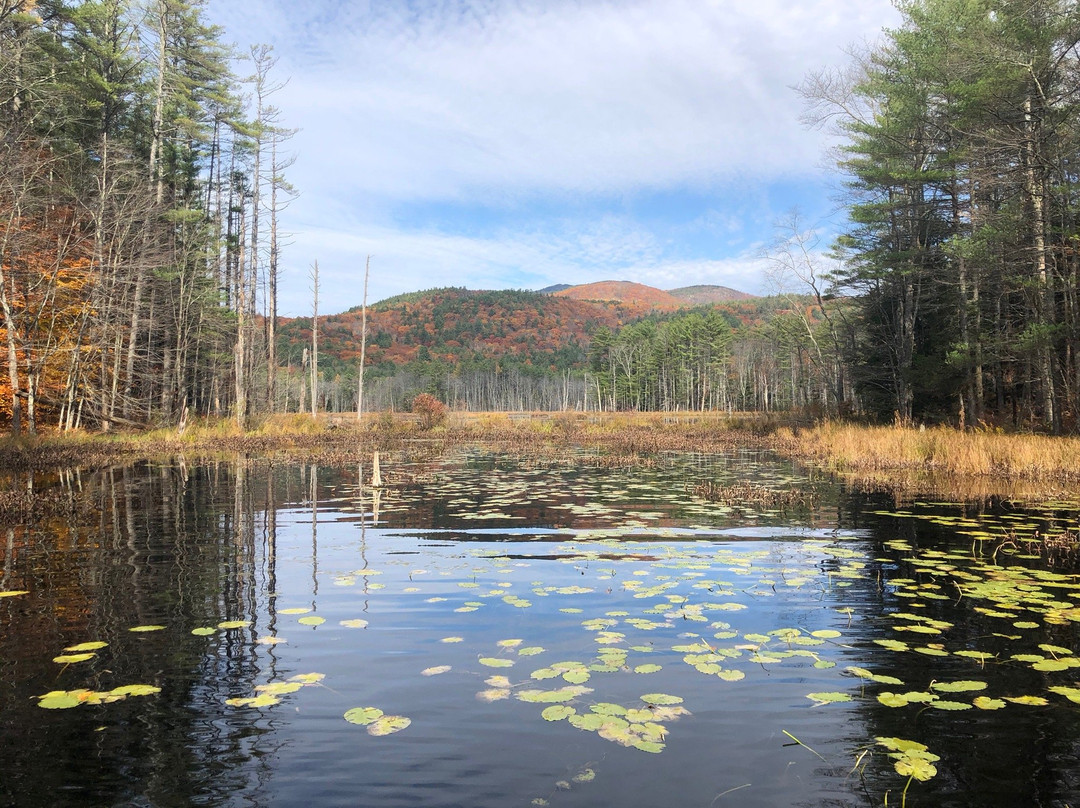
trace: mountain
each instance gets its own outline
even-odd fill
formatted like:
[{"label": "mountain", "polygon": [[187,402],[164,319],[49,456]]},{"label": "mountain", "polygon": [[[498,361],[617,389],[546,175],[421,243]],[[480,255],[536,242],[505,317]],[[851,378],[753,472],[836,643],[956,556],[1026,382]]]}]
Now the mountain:
[{"label": "mountain", "polygon": [[[367,364],[385,374],[413,362],[442,362],[456,366],[505,370],[514,367],[530,370],[565,371],[584,364],[594,333],[602,326],[616,332],[621,326],[645,317],[669,318],[707,298],[709,306],[721,305],[734,325],[758,322],[773,306],[768,299],[756,298],[721,286],[691,287],[670,293],[643,284],[609,281],[546,291],[480,291],[461,288],[441,288],[401,294],[368,307]],[[320,366],[329,371],[354,367],[360,355],[362,316],[360,306],[339,314],[319,317]],[[285,361],[299,366],[303,349],[311,343],[311,318],[281,321],[279,352]]]},{"label": "mountain", "polygon": [[663,290],[637,283],[626,281],[604,281],[575,286],[556,292],[552,296],[587,301],[617,302],[627,308],[642,312],[651,311],[670,311],[686,306],[685,302]]},{"label": "mountain", "polygon": [[[515,365],[564,370],[583,362],[593,333],[601,326],[614,330],[634,316],[635,312],[614,302],[600,303],[569,299],[532,291],[475,291],[458,288],[443,288],[399,295],[368,307],[368,365],[402,365],[414,361],[442,360],[452,364]],[[344,313],[319,318],[319,355],[353,365],[359,357],[362,328],[362,311],[358,306]],[[297,363],[304,346],[311,343],[311,318],[298,318],[282,324],[282,354]]]},{"label": "mountain", "polygon": [[722,302],[753,299],[753,295],[724,286],[712,285],[696,285],[670,290],[669,294],[683,301],[687,304],[696,306],[703,305],[709,305]]},{"label": "mountain", "polygon": [[572,284],[561,283],[552,285],[539,290],[540,293],[546,294],[550,294],[568,289],[572,287]]}]

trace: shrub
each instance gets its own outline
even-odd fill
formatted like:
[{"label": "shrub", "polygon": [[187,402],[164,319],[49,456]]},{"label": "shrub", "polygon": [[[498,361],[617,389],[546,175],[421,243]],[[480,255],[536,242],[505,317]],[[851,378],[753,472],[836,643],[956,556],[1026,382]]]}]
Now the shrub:
[{"label": "shrub", "polygon": [[425,429],[430,429],[445,422],[447,415],[447,408],[443,403],[430,394],[421,393],[412,400],[411,412],[420,416],[421,426]]}]

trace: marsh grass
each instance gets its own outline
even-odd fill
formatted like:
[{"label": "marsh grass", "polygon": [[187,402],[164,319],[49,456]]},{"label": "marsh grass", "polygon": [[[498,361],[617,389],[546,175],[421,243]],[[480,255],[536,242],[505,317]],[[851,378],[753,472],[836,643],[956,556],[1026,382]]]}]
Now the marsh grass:
[{"label": "marsh grass", "polygon": [[986,431],[964,432],[945,427],[922,429],[892,426],[872,427],[838,423],[824,423],[812,428],[795,431],[781,426],[773,436],[774,445],[781,452],[820,464],[834,471],[867,475],[880,472],[901,477],[911,472],[943,478],[989,478],[1001,480],[1024,480],[1063,484],[1080,482],[1080,439],[1029,434],[1008,434]]},{"label": "marsh grass", "polygon": [[1080,480],[1080,439],[983,431],[963,432],[948,428],[878,427],[829,422],[808,426],[774,415],[713,412],[653,413],[471,413],[453,412],[440,424],[428,424],[412,413],[371,413],[359,424],[354,413],[321,414],[317,420],[304,413],[254,417],[243,431],[231,419],[195,420],[182,432],[166,428],[133,433],[47,435],[0,442],[0,465],[10,470],[95,466],[180,454],[190,459],[222,455],[344,464],[362,461],[375,451],[435,454],[472,444],[542,463],[620,467],[655,463],[666,452],[772,451],[838,473],[858,488],[902,493],[937,494],[966,500],[1000,496],[1030,499],[1065,497]]}]

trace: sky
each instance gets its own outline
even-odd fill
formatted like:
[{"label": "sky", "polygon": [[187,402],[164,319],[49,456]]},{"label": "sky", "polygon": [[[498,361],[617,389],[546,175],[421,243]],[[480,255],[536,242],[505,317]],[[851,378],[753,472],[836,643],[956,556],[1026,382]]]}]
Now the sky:
[{"label": "sky", "polygon": [[371,256],[369,303],[404,292],[446,286],[480,289],[537,289],[560,283],[628,280],[663,288],[715,283],[753,293],[770,292],[762,249],[775,239],[776,225],[798,209],[802,222],[827,237],[842,224],[837,175],[826,158],[831,135],[802,124],[803,103],[794,89],[809,72],[847,64],[846,48],[873,40],[899,17],[887,0],[302,0],[208,0],[207,15],[244,54],[252,44],[271,44],[278,59],[272,78],[287,83],[271,98],[285,125],[299,130],[287,146],[297,157],[285,176],[300,193],[279,218],[290,245],[283,251],[278,311],[286,316],[311,315],[311,264],[319,262],[321,313],[337,313],[362,303],[365,260]]}]

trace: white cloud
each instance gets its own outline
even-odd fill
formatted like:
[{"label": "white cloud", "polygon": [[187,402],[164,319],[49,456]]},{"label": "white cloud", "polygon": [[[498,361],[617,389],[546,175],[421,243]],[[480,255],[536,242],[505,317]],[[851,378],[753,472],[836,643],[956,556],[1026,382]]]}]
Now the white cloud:
[{"label": "white cloud", "polygon": [[[889,0],[403,0],[356,2],[271,0],[211,0],[211,13],[237,41],[273,43],[281,59],[279,73],[292,79],[273,101],[301,131],[292,143],[301,156],[288,175],[302,193],[284,217],[283,227],[297,234],[290,252],[298,266],[319,256],[329,300],[341,299],[341,309],[360,302],[356,274],[368,252],[375,254],[385,294],[438,285],[510,286],[624,277],[649,283],[686,274],[704,282],[751,287],[753,261],[724,253],[760,239],[769,205],[746,204],[746,196],[781,183],[818,178],[825,136],[799,125],[800,101],[791,89],[810,69],[843,62],[842,46],[873,35],[897,18]],[[671,245],[680,232],[651,229],[624,216],[625,200],[656,192],[676,194],[687,191],[706,199],[700,212],[683,216],[689,229],[714,230],[717,255],[687,263],[686,252]],[[560,202],[614,211],[573,225],[531,210],[541,200],[549,211]],[[307,311],[307,272],[294,271],[284,282],[283,311]],[[436,205],[457,225],[435,225],[417,212]],[[510,209],[522,229],[508,230],[491,212]]]},{"label": "white cloud", "polygon": [[299,22],[313,4],[304,3],[286,14],[279,3],[262,0],[255,14],[269,8],[266,34],[279,38],[284,68],[294,75],[279,102],[304,129],[297,140],[303,159],[304,186],[381,199],[455,199],[541,193],[620,193],[688,185],[705,186],[742,177],[814,173],[822,136],[806,132],[798,122],[799,102],[790,88],[811,68],[841,59],[840,46],[879,28],[888,0],[810,0],[802,3],[681,0],[625,2],[460,3],[430,4],[418,15],[411,3],[388,4],[383,14],[347,5],[336,17]]},{"label": "white cloud", "polygon": [[[601,226],[575,231],[568,222],[562,233],[504,234],[489,239],[421,232],[404,233],[394,228],[369,227],[361,235],[340,231],[311,229],[297,238],[298,253],[319,253],[322,311],[340,311],[360,304],[362,297],[362,276],[365,256],[372,255],[369,303],[405,291],[447,286],[464,286],[475,289],[523,288],[536,289],[561,282],[586,283],[604,280],[630,280],[666,289],[699,284],[719,284],[754,293],[768,292],[761,278],[768,263],[758,256],[756,247],[735,257],[719,260],[688,260],[666,257],[648,232],[635,231],[629,222],[607,219]],[[289,275],[304,282],[289,284],[281,301],[281,310],[306,315],[311,309],[310,279],[299,267]]]}]

